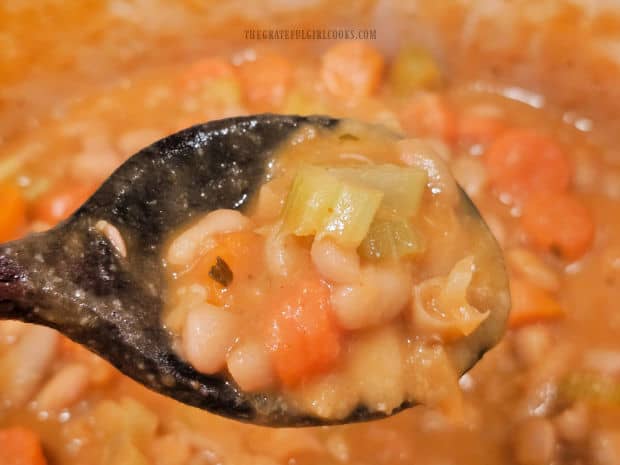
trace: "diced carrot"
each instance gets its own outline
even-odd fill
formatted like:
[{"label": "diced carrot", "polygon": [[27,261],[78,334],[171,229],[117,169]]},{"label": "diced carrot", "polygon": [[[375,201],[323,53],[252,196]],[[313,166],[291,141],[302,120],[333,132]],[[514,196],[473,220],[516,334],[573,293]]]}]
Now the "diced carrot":
[{"label": "diced carrot", "polygon": [[381,54],[372,46],[363,42],[341,42],[328,49],[322,57],[321,78],[328,90],[333,94],[343,98],[369,96],[377,90],[382,80],[384,67],[384,60]]},{"label": "diced carrot", "polygon": [[43,453],[39,437],[36,433],[29,429],[21,427],[13,427],[0,430],[0,464],[5,465],[46,465],[47,463]]},{"label": "diced carrot", "polygon": [[460,143],[466,145],[482,144],[486,146],[495,140],[506,128],[505,122],[495,117],[476,115],[460,115],[458,119],[457,130],[457,137]]},{"label": "diced carrot", "polygon": [[435,94],[425,94],[414,97],[400,110],[399,117],[402,126],[407,134],[418,137],[429,137],[438,138],[451,145],[455,140],[457,128],[457,119],[455,114],[443,98]]},{"label": "diced carrot", "polygon": [[510,285],[512,301],[512,307],[509,318],[509,327],[513,328],[525,325],[548,320],[560,318],[564,315],[564,311],[556,299],[544,290],[520,279],[515,278],[510,280]]},{"label": "diced carrot", "polygon": [[309,274],[279,291],[275,301],[270,306],[273,310],[268,339],[270,343],[275,370],[282,383],[286,386],[295,386],[312,376],[330,369],[337,361],[341,348],[340,340],[341,332],[333,319],[328,285],[315,274]]},{"label": "diced carrot", "polygon": [[293,70],[289,61],[280,55],[265,54],[252,61],[248,61],[241,64],[239,68],[240,75],[244,97],[249,105],[272,108],[281,104],[289,91],[292,82]]},{"label": "diced carrot", "polygon": [[82,205],[96,189],[96,185],[90,184],[79,184],[71,186],[61,186],[55,191],[43,196],[41,199],[34,204],[30,213],[34,220],[41,221],[51,225],[54,225],[65,219]]},{"label": "diced carrot", "polygon": [[223,301],[223,294],[225,286],[211,276],[211,270],[217,263],[218,257],[225,262],[232,272],[233,276],[233,282],[248,278],[255,270],[261,266],[262,250],[262,237],[252,231],[238,231],[215,236],[216,245],[205,254],[190,272],[190,276],[202,285],[207,290],[207,299],[211,304],[220,305]]},{"label": "diced carrot", "polygon": [[554,252],[569,260],[576,260],[588,251],[593,241],[595,229],[591,214],[579,199],[568,193],[549,193],[544,193],[533,194],[524,205],[521,220],[521,224],[526,234],[533,244],[544,250]]},{"label": "diced carrot", "polygon": [[26,202],[19,187],[13,183],[0,184],[0,200],[2,203],[0,210],[0,243],[15,239],[24,231],[26,224]]},{"label": "diced carrot", "polygon": [[499,136],[486,152],[485,159],[490,182],[499,193],[510,195],[514,201],[521,202],[531,193],[543,191],[552,192],[563,192],[568,188],[571,176],[571,168],[569,160],[562,149],[554,140],[531,129],[511,129]]},{"label": "diced carrot", "polygon": [[197,61],[191,64],[180,76],[180,85],[183,90],[196,90],[202,83],[221,78],[226,78],[234,76],[236,72],[235,68],[225,59],[217,57],[208,57]]}]

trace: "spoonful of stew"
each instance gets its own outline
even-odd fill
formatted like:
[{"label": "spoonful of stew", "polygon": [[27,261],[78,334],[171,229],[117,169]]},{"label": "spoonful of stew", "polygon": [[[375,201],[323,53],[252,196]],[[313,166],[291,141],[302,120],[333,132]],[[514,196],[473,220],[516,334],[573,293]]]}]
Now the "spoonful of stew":
[{"label": "spoonful of stew", "polygon": [[259,115],[210,122],[187,129],[152,144],[126,161],[73,216],[53,229],[0,246],[0,317],[50,326],[108,360],[122,372],[155,391],[197,407],[237,420],[272,426],[299,426],[353,422],[388,416],[415,404],[431,405],[458,414],[461,405],[458,378],[501,338],[510,306],[508,286],[500,249],[472,203],[457,185],[440,156],[422,140],[404,139],[380,127],[323,117]]}]

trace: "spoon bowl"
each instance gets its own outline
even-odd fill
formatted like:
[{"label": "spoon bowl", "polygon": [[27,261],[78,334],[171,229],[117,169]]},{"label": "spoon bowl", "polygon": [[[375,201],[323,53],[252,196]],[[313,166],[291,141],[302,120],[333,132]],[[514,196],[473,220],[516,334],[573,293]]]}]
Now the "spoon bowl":
[{"label": "spoon bowl", "polygon": [[[162,326],[161,317],[167,293],[162,252],[171,233],[193,219],[215,209],[243,209],[258,191],[275,148],[303,124],[332,129],[340,120],[324,117],[302,117],[264,114],[216,121],[191,127],[159,141],[135,154],[114,173],[85,204],[68,219],[51,230],[0,246],[0,319],[14,319],[52,327],[106,359],[125,374],[153,390],[187,404],[236,420],[271,426],[302,426],[363,421],[385,416],[360,406],[347,418],[335,421],[294,414],[283,408],[257,411],[257,395],[245,393],[224,378],[202,375],[175,353],[169,333]],[[121,233],[126,251],[118,249],[97,225],[102,221],[111,224]],[[483,340],[467,366],[471,366],[493,344]],[[460,191],[472,215],[482,220],[465,194]],[[404,402],[394,413],[412,405]]]}]

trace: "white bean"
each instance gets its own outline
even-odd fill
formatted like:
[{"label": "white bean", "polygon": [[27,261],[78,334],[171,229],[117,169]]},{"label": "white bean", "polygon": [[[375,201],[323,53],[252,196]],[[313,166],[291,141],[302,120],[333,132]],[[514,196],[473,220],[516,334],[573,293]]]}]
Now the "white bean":
[{"label": "white bean", "polygon": [[277,189],[274,188],[274,180],[261,186],[258,196],[258,198],[253,217],[257,222],[274,220],[280,215],[284,202],[284,196],[280,194]]},{"label": "white bean", "polygon": [[267,388],[273,384],[274,380],[274,373],[272,363],[267,348],[260,344],[253,342],[247,342],[232,349],[228,357],[227,362],[228,369],[233,378],[242,389],[247,392],[256,391]]},{"label": "white bean", "polygon": [[353,340],[350,347],[348,372],[352,383],[357,387],[362,403],[370,409],[388,413],[401,404],[405,398],[405,389],[403,379],[403,356],[400,344],[401,337],[392,325],[366,332]]},{"label": "white bean", "polygon": [[87,367],[81,364],[76,363],[65,366],[50,379],[36,397],[35,402],[36,408],[41,411],[56,411],[68,407],[76,401],[86,389],[89,379],[89,371]]},{"label": "white bean", "polygon": [[370,265],[362,268],[359,281],[353,284],[339,285],[332,287],[331,300],[333,308],[341,326],[346,329],[353,330],[371,326],[389,321],[398,315],[404,308],[410,299],[412,282],[411,275],[402,267],[382,267]]},{"label": "white bean", "polygon": [[57,332],[49,328],[37,326],[31,326],[26,329],[17,342],[0,360],[0,390],[3,402],[14,407],[20,406],[30,399],[50,368],[55,356],[59,340],[59,336]]},{"label": "white bean", "polygon": [[300,244],[300,239],[294,236],[280,233],[280,227],[277,225],[268,232],[265,238],[264,251],[266,268],[271,275],[283,277],[288,277],[296,270],[301,270],[306,269],[311,266],[310,255],[307,249]]},{"label": "white bean", "polygon": [[351,283],[359,280],[360,272],[360,257],[354,249],[344,249],[329,239],[314,239],[311,249],[311,257],[314,265],[323,278],[334,283]]},{"label": "white bean", "polygon": [[227,354],[236,337],[237,329],[237,320],[235,316],[225,309],[208,304],[203,304],[193,308],[188,312],[183,331],[182,339],[183,351],[185,357],[197,370],[207,374],[217,373],[225,367]]},{"label": "white bean", "polygon": [[592,437],[590,441],[590,455],[588,463],[595,465],[617,465],[620,461],[620,431],[616,430],[601,430],[591,433]]},{"label": "white bean", "polygon": [[540,259],[537,255],[523,247],[516,247],[507,251],[506,255],[507,261],[511,268],[532,283],[551,292],[557,292],[560,288],[560,281],[558,273]]},{"label": "white bean", "polygon": [[125,242],[122,235],[118,229],[110,223],[104,220],[100,220],[96,223],[95,228],[100,232],[107,238],[110,243],[124,259],[127,255],[127,250]]},{"label": "white bean", "polygon": [[520,363],[526,367],[530,367],[534,366],[540,361],[545,358],[552,343],[551,336],[548,329],[542,326],[527,326],[518,330],[514,335],[512,340],[515,354]]},{"label": "white bean", "polygon": [[248,228],[250,224],[250,220],[238,211],[226,209],[219,209],[209,213],[196,224],[177,237],[172,243],[168,251],[167,258],[168,262],[174,265],[179,265],[186,266],[192,263],[201,254],[213,247],[215,245],[209,240],[213,234],[241,231]]},{"label": "white bean", "polygon": [[557,441],[555,431],[550,421],[544,418],[530,418],[518,426],[515,438],[515,457],[518,464],[523,465],[545,465],[551,463],[554,456]]},{"label": "white bean", "polygon": [[556,416],[553,421],[558,434],[563,440],[571,442],[578,442],[583,440],[587,437],[590,430],[590,414],[588,408],[585,403],[576,403]]},{"label": "white bean", "polygon": [[21,334],[28,328],[27,324],[17,321],[9,320],[4,321],[0,321],[0,344],[5,345],[9,345],[15,343],[18,339]]}]

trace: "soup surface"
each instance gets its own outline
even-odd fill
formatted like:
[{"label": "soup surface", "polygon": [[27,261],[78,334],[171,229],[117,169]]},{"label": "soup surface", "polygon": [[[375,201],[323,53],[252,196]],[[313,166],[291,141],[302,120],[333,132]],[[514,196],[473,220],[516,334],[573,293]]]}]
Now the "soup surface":
[{"label": "soup surface", "polygon": [[[443,73],[435,58],[415,43],[401,43],[389,57],[371,42],[353,41],[304,46],[286,42],[210,47],[194,41],[190,53],[175,54],[174,44],[151,17],[148,48],[161,51],[158,67],[142,66],[137,51],[141,43],[114,36],[118,42],[104,40],[118,22],[84,22],[93,37],[76,36],[62,47],[76,47],[74,58],[86,67],[95,65],[80,47],[80,41],[101,40],[102,46],[122,50],[127,61],[104,74],[105,86],[67,80],[62,95],[71,95],[43,116],[18,119],[18,97],[2,113],[3,130],[0,148],[0,242],[51,227],[71,213],[122,162],[140,148],[176,130],[215,118],[260,112],[326,114],[382,124],[409,137],[423,138],[444,161],[476,204],[503,249],[509,273],[513,304],[507,336],[458,382],[464,397],[460,422],[436,409],[417,407],[380,422],[326,428],[276,430],[235,423],[158,396],[119,374],[103,361],[49,329],[12,322],[0,322],[0,463],[67,465],[154,464],[158,465],[231,464],[493,464],[620,464],[620,323],[616,306],[620,298],[620,168],[615,147],[604,142],[606,120],[581,119],[575,111],[564,112],[531,93],[456,81]],[[10,29],[24,22],[21,37],[35,59],[41,44],[24,32],[32,26],[43,30],[50,25],[33,23],[15,5]],[[53,101],[25,82],[18,89],[32,101]],[[183,28],[178,15],[170,10],[161,26]],[[566,10],[556,27],[569,24],[573,10]],[[125,2],[110,2],[119,18]],[[515,59],[520,50],[516,48],[498,61]],[[575,89],[592,84],[585,80],[572,83]],[[69,61],[57,64],[59,71],[70,65]],[[72,13],[91,18],[86,11]]]}]

